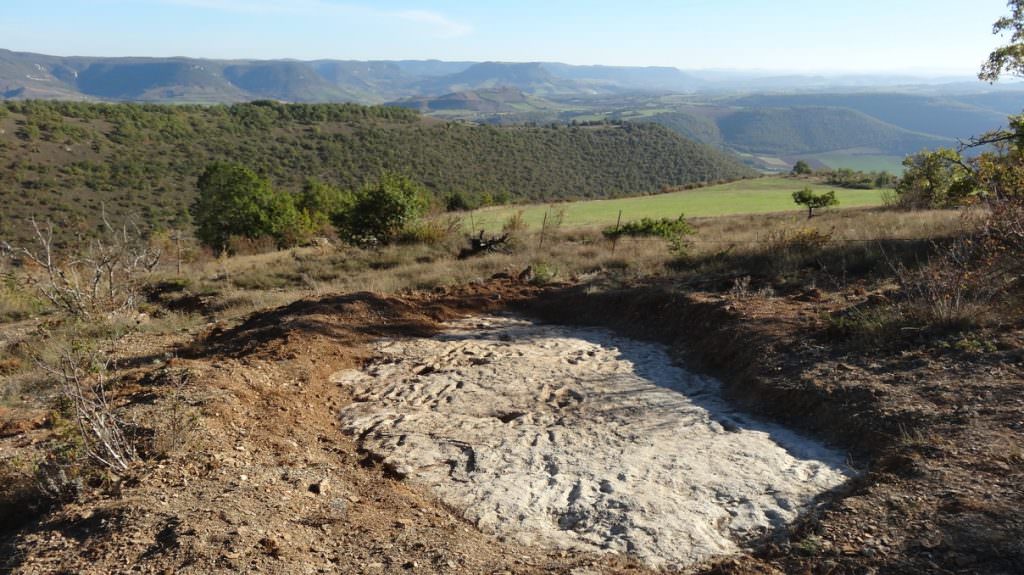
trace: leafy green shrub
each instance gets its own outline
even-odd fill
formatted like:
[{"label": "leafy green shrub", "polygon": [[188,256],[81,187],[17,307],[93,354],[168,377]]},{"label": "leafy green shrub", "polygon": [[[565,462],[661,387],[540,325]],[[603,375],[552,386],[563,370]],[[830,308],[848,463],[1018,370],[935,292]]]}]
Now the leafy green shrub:
[{"label": "leafy green shrub", "polygon": [[902,162],[906,169],[896,188],[900,206],[906,208],[941,208],[961,205],[977,192],[977,184],[975,176],[962,160],[957,152],[951,149],[943,148],[932,152],[925,151],[908,157]]},{"label": "leafy green shrub", "polygon": [[536,262],[531,265],[532,271],[532,276],[529,281],[531,284],[541,286],[552,282],[558,275],[558,268],[546,262]]},{"label": "leafy green shrub", "polygon": [[445,200],[445,209],[450,212],[459,211],[468,211],[473,209],[465,194],[456,190],[448,195]]},{"label": "leafy green shrub", "polygon": [[316,233],[323,233],[330,224],[333,217],[349,208],[353,201],[353,194],[318,180],[310,179],[305,183],[301,192],[296,199],[296,207],[305,214],[309,221],[311,229]]},{"label": "leafy green shrub", "polygon": [[425,189],[410,179],[394,173],[385,172],[377,182],[364,185],[354,196],[351,206],[346,210],[335,215],[332,219],[341,238],[355,245],[366,246],[388,244],[398,239],[403,230],[422,214],[427,204]]},{"label": "leafy green shrub", "polygon": [[687,246],[686,237],[696,233],[695,229],[684,219],[684,215],[680,214],[678,218],[674,220],[669,218],[654,219],[645,217],[637,221],[631,221],[616,227],[605,228],[602,233],[606,238],[615,241],[624,236],[635,237],[659,237],[667,240],[674,252],[684,252]]},{"label": "leafy green shrub", "polygon": [[279,247],[293,246],[309,236],[312,225],[308,216],[297,209],[291,195],[286,193],[276,193],[266,179],[261,178],[247,168],[237,164],[218,162],[208,166],[196,183],[199,194],[191,209],[196,227],[196,236],[204,244],[216,250],[230,249],[229,241],[232,236],[253,239],[264,237],[274,238]]}]

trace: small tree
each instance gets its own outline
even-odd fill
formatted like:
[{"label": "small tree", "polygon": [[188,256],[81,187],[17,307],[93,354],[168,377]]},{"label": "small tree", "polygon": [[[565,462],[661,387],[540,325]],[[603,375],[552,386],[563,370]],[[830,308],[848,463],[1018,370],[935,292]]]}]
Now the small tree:
[{"label": "small tree", "polygon": [[808,186],[801,190],[793,192],[792,197],[796,204],[806,206],[808,210],[808,219],[812,218],[815,209],[838,205],[838,200],[835,195],[835,190],[820,194],[815,194]]},{"label": "small tree", "polygon": [[901,203],[904,207],[923,208],[939,208],[954,207],[965,203],[976,191],[975,177],[956,151],[946,148],[941,148],[935,151],[926,151],[908,157],[902,162],[906,169],[896,188]]},{"label": "small tree", "polygon": [[227,248],[229,238],[237,236],[253,239],[269,236],[275,238],[279,246],[295,245],[308,235],[311,227],[310,219],[296,208],[294,199],[288,193],[275,193],[266,179],[261,178],[246,167],[237,164],[217,162],[208,166],[198,180],[197,185],[199,194],[191,209],[196,228],[196,236],[204,244],[220,252]]},{"label": "small tree", "polygon": [[396,239],[405,227],[421,215],[426,207],[426,192],[423,187],[406,177],[392,173],[384,173],[377,182],[364,185],[354,196],[351,206],[346,210],[335,215],[333,220],[341,238],[351,243],[364,246],[390,243]]},{"label": "small tree", "polygon": [[809,175],[813,173],[813,170],[807,162],[803,160],[798,160],[794,165],[791,172],[794,175]]}]

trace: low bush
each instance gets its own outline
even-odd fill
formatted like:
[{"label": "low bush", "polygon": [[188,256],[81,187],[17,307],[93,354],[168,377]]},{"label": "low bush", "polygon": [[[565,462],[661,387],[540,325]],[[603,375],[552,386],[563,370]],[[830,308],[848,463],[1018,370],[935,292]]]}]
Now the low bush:
[{"label": "low bush", "polygon": [[685,220],[682,214],[677,219],[663,218],[659,219],[647,218],[628,222],[619,226],[605,228],[602,232],[605,238],[616,241],[622,237],[655,237],[662,238],[668,241],[673,251],[677,253],[685,252],[688,245],[686,238],[696,233],[695,229]]}]

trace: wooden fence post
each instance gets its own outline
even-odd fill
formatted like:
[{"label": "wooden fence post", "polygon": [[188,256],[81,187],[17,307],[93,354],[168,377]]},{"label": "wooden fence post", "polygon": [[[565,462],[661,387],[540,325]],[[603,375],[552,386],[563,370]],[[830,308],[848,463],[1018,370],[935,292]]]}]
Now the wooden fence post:
[{"label": "wooden fence post", "polygon": [[546,227],[546,223],[548,215],[548,210],[545,210],[544,217],[542,223],[542,228],[540,234],[539,249],[543,247],[545,231]]},{"label": "wooden fence post", "polygon": [[613,234],[612,247],[611,253],[614,254],[616,249],[617,243],[619,237],[617,233],[620,227],[621,222],[622,210],[620,209],[618,213],[617,221],[614,230],[615,233]]}]

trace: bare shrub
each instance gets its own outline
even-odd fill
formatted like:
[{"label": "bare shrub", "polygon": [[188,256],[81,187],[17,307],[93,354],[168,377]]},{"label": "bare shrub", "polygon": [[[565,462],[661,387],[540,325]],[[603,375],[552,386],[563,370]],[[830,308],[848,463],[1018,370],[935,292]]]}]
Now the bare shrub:
[{"label": "bare shrub", "polygon": [[1002,267],[1005,271],[1018,277],[1024,272],[1024,198],[1014,198],[994,203],[984,224],[983,239],[985,243],[986,255],[993,260],[993,264]]},{"label": "bare shrub", "polygon": [[186,401],[184,391],[190,382],[192,375],[188,369],[180,369],[172,370],[168,369],[158,374],[158,382],[171,388],[171,393],[162,404],[162,408],[155,415],[154,426],[155,432],[150,450],[152,454],[161,457],[167,457],[181,450],[189,441],[195,426],[196,415]]},{"label": "bare shrub", "polygon": [[57,308],[75,317],[87,318],[96,314],[130,310],[136,307],[143,278],[153,272],[160,260],[161,252],[147,243],[137,228],[127,225],[117,229],[104,220],[104,236],[90,241],[80,254],[56,254],[53,238],[53,223],[41,227],[33,218],[31,222],[36,238],[36,246],[32,249],[25,247],[10,250],[15,254],[22,256],[39,269],[39,273],[29,273],[28,280],[42,296]]},{"label": "bare shrub", "polygon": [[901,261],[890,262],[905,299],[904,305],[910,315],[930,325],[943,326],[960,326],[980,323],[991,310],[993,301],[1002,291],[1003,281],[996,271],[986,264],[982,244],[974,235],[964,233],[945,244],[936,246],[936,255],[929,258],[925,265],[912,267]]},{"label": "bare shrub", "polygon": [[511,236],[523,233],[529,228],[529,226],[525,219],[523,210],[519,210],[512,214],[502,225],[502,232]]},{"label": "bare shrub", "polygon": [[100,351],[87,352],[73,346],[62,349],[55,363],[39,362],[40,367],[58,381],[63,396],[68,400],[76,428],[79,434],[83,451],[91,460],[115,472],[123,472],[128,470],[137,457],[134,441],[125,431],[127,427],[117,414],[108,396],[107,389],[109,382],[109,361]]}]

